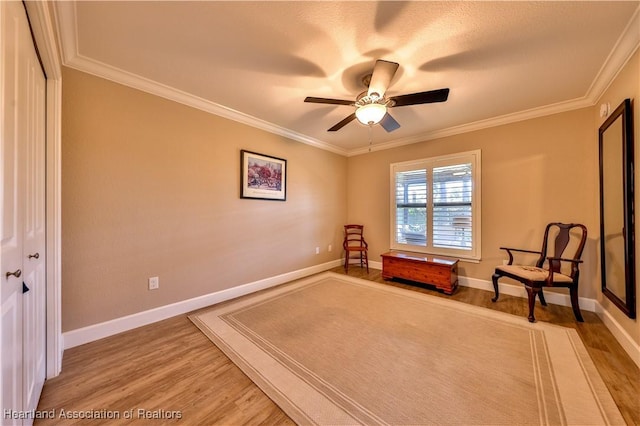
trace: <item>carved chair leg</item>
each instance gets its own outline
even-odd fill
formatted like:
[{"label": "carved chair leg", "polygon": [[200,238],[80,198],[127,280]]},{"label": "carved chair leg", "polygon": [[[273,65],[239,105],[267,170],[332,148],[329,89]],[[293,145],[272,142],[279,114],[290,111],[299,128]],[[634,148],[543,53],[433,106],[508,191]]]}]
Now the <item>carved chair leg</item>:
[{"label": "carved chair leg", "polygon": [[543,290],[541,287],[538,294],[541,305],[546,306],[547,306],[547,303],[544,296]]},{"label": "carved chair leg", "polygon": [[349,253],[347,250],[345,253],[345,266],[344,264],[345,269],[345,273],[348,273],[349,259]]},{"label": "carved chair leg", "polygon": [[583,318],[580,311],[578,299],[578,291],[577,286],[572,286],[574,287],[570,287],[570,296],[572,307],[574,314],[575,317],[578,322],[584,322]]},{"label": "carved chair leg", "polygon": [[495,293],[495,297],[491,299],[493,303],[497,301],[499,297],[499,293],[498,280],[500,277],[500,275],[496,273],[495,272],[492,276],[492,280]]},{"label": "carved chair leg", "polygon": [[537,289],[531,287],[525,286],[526,289],[528,294],[529,313],[528,318],[529,322],[535,322],[534,311],[535,302],[536,294],[538,293]]}]

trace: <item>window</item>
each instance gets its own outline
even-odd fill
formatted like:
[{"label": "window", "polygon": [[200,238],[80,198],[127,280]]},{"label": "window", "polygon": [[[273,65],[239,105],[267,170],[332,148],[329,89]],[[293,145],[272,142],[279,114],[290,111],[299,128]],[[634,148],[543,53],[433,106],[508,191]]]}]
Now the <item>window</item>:
[{"label": "window", "polygon": [[453,256],[470,260],[480,260],[480,150],[463,153],[400,163],[391,164],[391,248]]}]

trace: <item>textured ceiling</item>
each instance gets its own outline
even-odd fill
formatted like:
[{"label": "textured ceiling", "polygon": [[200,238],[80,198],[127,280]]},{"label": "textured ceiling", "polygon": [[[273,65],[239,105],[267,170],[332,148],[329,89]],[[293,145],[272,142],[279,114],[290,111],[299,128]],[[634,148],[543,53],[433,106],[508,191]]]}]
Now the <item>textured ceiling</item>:
[{"label": "textured ceiling", "polygon": [[[613,2],[330,2],[326,1],[260,2],[57,2],[56,9],[65,65],[83,70],[330,150],[349,155],[367,150],[371,139],[374,150],[559,111],[592,105],[611,79],[637,47],[640,39],[639,1]],[[306,96],[353,100],[364,88],[360,79],[372,70],[376,58],[397,62],[401,65],[386,94],[392,96],[447,87],[451,90],[447,103],[399,107],[389,110],[402,127],[390,134],[377,125],[371,131],[354,121],[335,133],[326,130],[353,112],[353,107],[303,103]]]}]

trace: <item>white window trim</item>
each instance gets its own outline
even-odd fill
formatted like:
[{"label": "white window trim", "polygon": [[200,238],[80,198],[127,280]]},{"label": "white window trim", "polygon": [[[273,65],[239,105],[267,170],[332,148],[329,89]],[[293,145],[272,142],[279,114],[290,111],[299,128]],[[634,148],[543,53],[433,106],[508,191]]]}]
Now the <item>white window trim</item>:
[{"label": "white window trim", "polygon": [[[390,246],[392,250],[400,250],[452,257],[458,258],[463,261],[478,263],[481,259],[481,210],[481,150],[475,150],[446,155],[390,164]],[[468,161],[471,159],[473,166],[472,223],[473,240],[472,250],[464,250],[444,249],[406,244],[396,242],[396,196],[395,173],[399,171],[408,171],[423,167],[428,168],[428,180],[431,185],[431,170],[435,167],[458,164],[462,161]],[[428,205],[429,210],[432,203],[429,200]],[[433,217],[430,212],[428,218]]]}]

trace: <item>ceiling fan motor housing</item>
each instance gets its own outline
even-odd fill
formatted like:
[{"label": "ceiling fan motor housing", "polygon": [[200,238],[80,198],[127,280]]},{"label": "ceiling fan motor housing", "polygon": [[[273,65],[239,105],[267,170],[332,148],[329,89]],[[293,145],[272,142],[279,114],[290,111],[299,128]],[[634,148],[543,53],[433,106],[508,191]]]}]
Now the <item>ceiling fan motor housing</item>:
[{"label": "ceiling fan motor housing", "polygon": [[362,107],[362,106],[370,104],[379,104],[384,106],[389,107],[393,106],[392,101],[388,98],[377,96],[377,93],[373,93],[372,95],[368,95],[367,91],[361,93],[357,96],[355,104],[356,108]]}]

